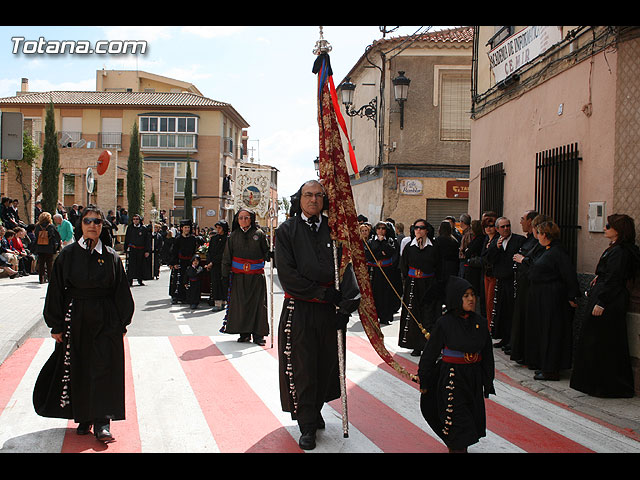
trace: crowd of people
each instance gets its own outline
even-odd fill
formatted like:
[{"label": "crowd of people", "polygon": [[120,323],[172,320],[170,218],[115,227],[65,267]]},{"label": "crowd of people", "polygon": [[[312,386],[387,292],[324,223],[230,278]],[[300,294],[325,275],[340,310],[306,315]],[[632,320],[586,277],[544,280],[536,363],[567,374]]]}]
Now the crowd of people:
[{"label": "crowd of people", "polygon": [[[419,358],[420,406],[423,416],[452,452],[464,451],[486,434],[484,399],[494,393],[494,349],[501,349],[512,361],[532,370],[534,380],[558,381],[563,371],[571,369],[570,387],[598,397],[631,397],[634,391],[625,320],[629,299],[628,281],[635,279],[640,263],[634,220],[626,215],[609,215],[604,234],[610,243],[602,255],[587,293],[580,291],[576,269],[562,243],[559,226],[551,218],[531,210],[519,217],[521,234],[513,232],[511,219],[488,211],[475,221],[467,214],[446,218],[435,228],[424,218],[415,219],[405,236],[404,225],[389,218],[371,225],[364,215],[357,218],[379,324],[389,325],[399,311],[398,345]],[[68,213],[60,204],[56,213],[38,212],[37,223],[25,226],[17,214],[17,200],[2,199],[0,267],[12,277],[38,273],[41,283],[49,282],[44,318],[59,346],[41,373],[34,396],[37,411],[43,415],[77,419],[79,433],[93,432],[110,441],[109,419],[123,419],[120,348],[116,352],[96,351],[96,355],[117,359],[108,367],[110,384],[95,384],[76,363],[79,395],[92,395],[109,387],[105,403],[88,410],[83,403],[75,409],[50,405],[51,389],[64,398],[67,393],[58,382],[65,362],[64,339],[75,322],[89,322],[84,305],[98,300],[105,303],[105,321],[114,328],[100,335],[124,334],[134,312],[130,286],[159,276],[160,264],[170,267],[169,295],[173,304],[182,303],[198,308],[206,281],[209,289],[209,303],[213,312],[226,311],[221,332],[238,335],[238,341],[263,345],[269,332],[264,264],[274,261],[285,296],[279,327],[278,348],[281,405],[299,423],[302,449],[315,448],[315,432],[325,426],[320,411],[324,403],[340,397],[336,329],[343,337],[349,317],[357,310],[361,295],[352,268],[344,272],[341,285],[335,285],[335,256],[341,257],[341,248],[332,252],[323,184],[310,180],[293,196],[290,217],[276,230],[273,250],[253,211],[241,208],[235,215],[231,227],[223,219],[205,230],[185,219],[176,227],[165,222],[144,224],[142,216],[120,209],[104,216],[98,208],[73,206]],[[586,294],[586,315],[574,345],[574,318],[580,297]],[[89,284],[77,267],[85,263],[87,271],[102,272],[104,263],[114,264],[108,276],[94,276]],[[123,239],[124,264],[113,247],[119,240],[115,233],[120,222],[128,222]],[[126,308],[112,308],[114,301],[102,289],[127,297]],[[75,285],[63,292],[61,285]]]},{"label": "crowd of people", "polygon": [[510,219],[487,211],[476,221],[467,214],[460,215],[458,230],[455,217],[447,217],[435,228],[423,218],[413,221],[409,236],[390,218],[371,226],[365,217],[359,216],[361,237],[365,248],[374,299],[380,323],[387,324],[400,309],[399,346],[410,349],[413,356],[420,356],[419,373],[422,415],[453,452],[464,451],[485,434],[484,398],[493,393],[494,363],[493,349],[500,349],[514,362],[533,371],[533,379],[541,381],[558,381],[563,371],[570,370],[570,387],[598,397],[633,397],[634,388],[626,327],[626,315],[629,299],[629,285],[640,267],[640,251],[637,247],[634,220],[626,215],[610,215],[605,228],[605,236],[610,242],[597,265],[596,275],[587,292],[586,313],[576,342],[574,338],[574,318],[582,295],[575,266],[562,242],[560,228],[551,218],[529,209],[519,218],[521,233],[514,233]]}]

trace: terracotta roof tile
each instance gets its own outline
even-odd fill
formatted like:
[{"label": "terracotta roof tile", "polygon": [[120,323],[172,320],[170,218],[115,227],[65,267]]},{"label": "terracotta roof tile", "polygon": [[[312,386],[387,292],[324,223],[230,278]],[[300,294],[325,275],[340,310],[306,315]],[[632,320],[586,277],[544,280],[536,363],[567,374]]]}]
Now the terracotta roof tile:
[{"label": "terracotta roof tile", "polygon": [[33,92],[10,97],[0,98],[0,104],[48,104],[51,100],[56,105],[111,105],[134,106],[154,106],[205,107],[228,107],[230,104],[214,100],[192,93],[144,92],[107,92],[85,91],[52,91],[50,92]]}]

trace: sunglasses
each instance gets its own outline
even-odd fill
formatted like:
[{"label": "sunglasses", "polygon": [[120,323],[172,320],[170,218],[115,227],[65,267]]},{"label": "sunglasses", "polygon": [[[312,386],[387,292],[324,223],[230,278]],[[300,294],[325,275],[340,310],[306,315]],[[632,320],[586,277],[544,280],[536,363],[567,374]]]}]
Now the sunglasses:
[{"label": "sunglasses", "polygon": [[427,228],[427,226],[420,225],[416,225],[415,224],[414,229],[422,230],[426,230]]},{"label": "sunglasses", "polygon": [[511,225],[510,224],[506,224],[506,225],[499,226],[498,228],[511,228]]},{"label": "sunglasses", "polygon": [[90,218],[86,217],[82,219],[82,221],[85,225],[89,225],[92,223],[94,223],[96,225],[101,225],[102,223],[102,219],[100,218]]}]

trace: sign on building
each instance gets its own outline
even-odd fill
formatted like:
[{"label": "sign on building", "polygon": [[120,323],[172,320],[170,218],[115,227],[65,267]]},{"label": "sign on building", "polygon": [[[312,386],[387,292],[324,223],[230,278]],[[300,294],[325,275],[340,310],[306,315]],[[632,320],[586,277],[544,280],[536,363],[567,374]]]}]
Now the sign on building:
[{"label": "sign on building", "polygon": [[554,45],[562,40],[562,31],[560,26],[530,26],[509,37],[488,53],[491,67],[495,78],[495,82],[499,83],[515,72],[524,65],[530,62]]}]

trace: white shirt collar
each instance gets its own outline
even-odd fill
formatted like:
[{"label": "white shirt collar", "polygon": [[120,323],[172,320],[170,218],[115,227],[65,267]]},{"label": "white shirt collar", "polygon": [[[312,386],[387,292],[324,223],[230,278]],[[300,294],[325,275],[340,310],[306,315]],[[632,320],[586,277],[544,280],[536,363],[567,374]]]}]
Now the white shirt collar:
[{"label": "white shirt collar", "polygon": [[[429,237],[427,236],[426,235],[425,240],[426,240],[422,248],[426,247],[427,246],[433,246],[433,245]],[[417,246],[419,247],[417,240],[417,237],[413,237],[415,238],[412,240],[410,245],[413,246]]]},{"label": "white shirt collar", "polygon": [[[100,254],[102,254],[102,247],[103,247],[102,243],[100,239],[99,238],[96,244],[93,249],[94,250],[98,252]],[[79,246],[80,246],[85,249],[86,249],[86,243],[84,237],[80,237],[78,241]]]},{"label": "white shirt collar", "polygon": [[[318,222],[316,222],[316,227],[318,230],[320,226],[322,221],[322,216],[321,214],[317,216],[318,218]],[[301,216],[304,221],[308,223],[308,221],[309,217],[308,217],[302,212],[301,211]]]}]

